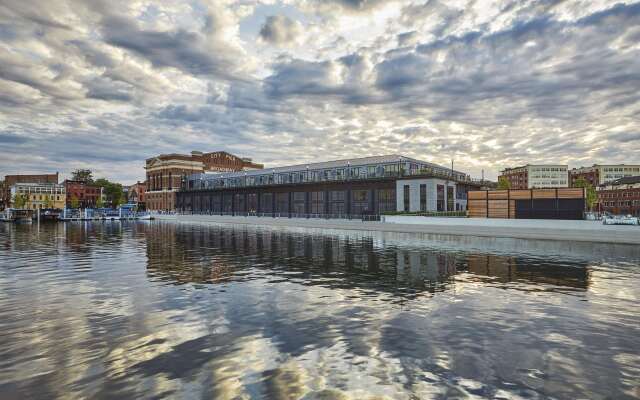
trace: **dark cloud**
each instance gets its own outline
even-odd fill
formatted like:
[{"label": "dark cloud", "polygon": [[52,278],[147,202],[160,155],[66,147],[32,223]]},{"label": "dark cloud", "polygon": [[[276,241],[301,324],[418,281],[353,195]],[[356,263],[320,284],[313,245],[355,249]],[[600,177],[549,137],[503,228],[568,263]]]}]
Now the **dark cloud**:
[{"label": "dark cloud", "polygon": [[88,98],[100,100],[126,102],[132,101],[133,97],[131,94],[131,87],[128,85],[113,81],[109,79],[97,78],[86,83],[85,85],[88,90],[86,96]]},{"label": "dark cloud", "polygon": [[218,53],[207,43],[206,38],[197,33],[180,30],[170,32],[142,30],[138,28],[134,22],[126,18],[114,16],[108,16],[102,20],[102,33],[106,43],[129,50],[147,59],[156,67],[173,67],[194,75],[215,75],[229,77],[235,66],[232,61]]},{"label": "dark cloud", "polygon": [[23,144],[27,142],[29,140],[26,138],[18,135],[7,133],[0,133],[0,144]]},{"label": "dark cloud", "polygon": [[300,23],[285,16],[268,16],[259,33],[261,39],[266,42],[278,45],[285,45],[293,43],[297,41],[302,32],[302,27]]}]

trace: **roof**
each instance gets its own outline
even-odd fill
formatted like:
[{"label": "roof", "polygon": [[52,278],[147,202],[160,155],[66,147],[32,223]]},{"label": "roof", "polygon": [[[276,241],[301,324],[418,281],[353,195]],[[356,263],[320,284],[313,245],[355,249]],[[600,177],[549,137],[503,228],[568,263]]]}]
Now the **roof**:
[{"label": "roof", "polygon": [[629,184],[633,184],[640,183],[640,176],[628,176],[626,177],[620,178],[603,184],[603,186],[611,186]]},{"label": "roof", "polygon": [[[395,154],[390,155],[383,155],[358,158],[336,160],[314,163],[300,164],[249,171],[228,172],[224,173],[216,172],[215,173],[209,172],[204,175],[220,175],[226,178],[231,177],[250,176],[274,173],[283,173],[299,171],[307,169],[312,170],[328,169],[352,166],[362,166],[374,164],[387,164],[399,162],[409,162],[428,165],[435,168],[445,169],[450,170],[450,168],[443,167],[439,165]],[[466,173],[454,170],[454,172],[466,175]]]}]

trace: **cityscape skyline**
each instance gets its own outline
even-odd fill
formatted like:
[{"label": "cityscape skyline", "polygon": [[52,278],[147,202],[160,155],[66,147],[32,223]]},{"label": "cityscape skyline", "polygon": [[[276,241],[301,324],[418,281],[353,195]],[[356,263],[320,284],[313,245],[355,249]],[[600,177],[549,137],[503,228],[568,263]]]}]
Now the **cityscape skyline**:
[{"label": "cityscape skyline", "polygon": [[90,168],[94,175],[129,184],[145,179],[144,160],[161,153],[188,153],[193,150],[226,151],[270,167],[385,154],[403,154],[447,167],[453,158],[457,170],[495,180],[503,168],[529,164],[568,164],[570,168],[600,164],[639,164],[640,116],[640,3],[612,1],[478,2],[348,0],[228,1],[62,1],[42,2],[13,0],[0,7],[0,81],[0,175],[60,171],[64,178],[77,168]]}]

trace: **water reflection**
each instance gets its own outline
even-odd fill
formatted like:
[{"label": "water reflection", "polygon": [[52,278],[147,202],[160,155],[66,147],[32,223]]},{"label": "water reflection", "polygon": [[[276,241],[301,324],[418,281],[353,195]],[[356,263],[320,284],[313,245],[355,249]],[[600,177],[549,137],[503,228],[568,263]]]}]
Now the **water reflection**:
[{"label": "water reflection", "polygon": [[172,224],[154,224],[149,227],[147,242],[148,269],[150,277],[178,284],[191,283],[220,283],[251,278],[250,270],[255,268],[268,271],[275,280],[277,276],[287,280],[301,279],[305,284],[332,287],[362,287],[371,286],[401,295],[413,294],[423,291],[432,292],[444,290],[455,282],[454,275],[465,272],[484,277],[494,278],[496,282],[514,282],[550,285],[549,290],[561,288],[587,289],[589,284],[588,263],[581,261],[550,262],[544,259],[521,256],[510,256],[426,248],[404,247],[376,240],[370,236],[356,233],[329,235],[309,233],[292,233],[284,230],[240,228],[231,231],[223,226],[196,227]]},{"label": "water reflection", "polygon": [[640,349],[640,265],[629,257],[596,259],[471,250],[405,236],[331,231],[262,229],[249,227],[180,225],[165,223],[120,224],[120,223],[25,226],[0,225],[0,398],[132,398],[301,399],[584,398],[639,398]]}]

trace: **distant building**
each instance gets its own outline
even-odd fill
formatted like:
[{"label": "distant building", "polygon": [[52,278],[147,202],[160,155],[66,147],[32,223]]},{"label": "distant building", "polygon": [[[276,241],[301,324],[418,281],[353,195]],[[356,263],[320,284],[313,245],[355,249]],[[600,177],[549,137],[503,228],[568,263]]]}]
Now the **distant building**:
[{"label": "distant building", "polygon": [[91,208],[95,207],[102,193],[102,187],[91,185],[83,181],[69,180],[65,180],[64,184],[66,192],[66,201],[67,207],[71,207],[74,201],[77,201],[80,208]]},{"label": "distant building", "polygon": [[628,214],[640,216],[640,174],[639,176],[625,177],[600,185],[596,188],[598,201],[597,210],[604,212],[609,212],[615,214]]},{"label": "distant building", "polygon": [[136,184],[132,185],[128,188],[128,200],[130,203],[134,203],[141,207],[145,205],[146,182],[137,182]]},{"label": "distant building", "polygon": [[196,213],[247,214],[262,214],[282,216],[316,216],[334,218],[391,212],[418,212],[466,210],[467,192],[470,187],[477,188],[481,183],[472,181],[467,174],[424,161],[397,155],[385,155],[279,167],[261,170],[224,173],[201,173],[190,176],[177,196],[177,209]]},{"label": "distant building", "polygon": [[226,152],[217,152],[205,153],[194,150],[190,155],[176,154],[165,154],[150,158],[146,160],[146,180],[147,186],[145,194],[147,210],[175,210],[176,192],[180,189],[182,181],[192,174],[207,172],[221,172],[246,171],[262,169],[263,165],[254,163],[249,158],[241,158]]},{"label": "distant building", "polygon": [[568,165],[530,165],[528,164],[524,166],[504,169],[499,177],[507,180],[510,184],[510,189],[556,188],[568,187]]},{"label": "distant building", "polygon": [[611,165],[606,165],[594,164],[592,167],[586,167],[574,168],[569,171],[571,187],[574,185],[576,180],[580,178],[584,178],[588,182],[595,187],[621,178],[640,175],[640,165],[627,165],[623,164]]},{"label": "distant building", "polygon": [[66,196],[65,185],[54,183],[16,183],[10,187],[11,200],[10,207],[17,207],[14,201],[17,195],[24,196],[26,200],[25,205],[21,208],[32,209],[44,209],[48,208],[59,209],[64,209],[66,202]]},{"label": "distant building", "polygon": [[3,183],[0,187],[0,198],[1,196],[0,206],[5,207],[10,207],[11,201],[11,187],[18,183],[58,183],[59,175],[57,171],[55,174],[42,174],[20,175],[6,175]]}]

